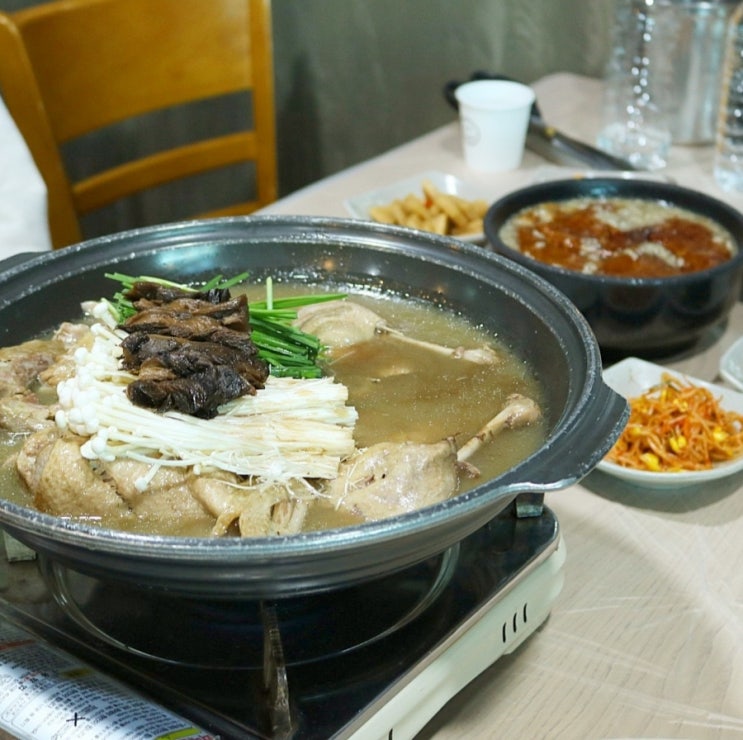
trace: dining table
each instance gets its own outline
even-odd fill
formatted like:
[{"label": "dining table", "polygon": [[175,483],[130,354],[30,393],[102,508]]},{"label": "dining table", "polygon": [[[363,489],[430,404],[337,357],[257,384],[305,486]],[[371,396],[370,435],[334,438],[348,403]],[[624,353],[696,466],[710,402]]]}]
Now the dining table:
[{"label": "dining table", "polygon": [[[443,706],[418,733],[420,740],[511,739],[690,738],[697,740],[743,738],[743,472],[699,486],[665,490],[640,488],[595,469],[579,482],[544,494],[545,504],[556,514],[565,548],[564,583],[545,622],[514,651],[497,659]],[[261,211],[260,215],[307,215],[349,219],[348,199],[433,170],[456,176],[490,202],[515,189],[547,179],[582,175],[582,165],[554,164],[527,148],[519,168],[504,172],[479,172],[465,165],[457,114],[451,109],[451,120],[434,130],[281,198]],[[593,144],[601,124],[601,80],[561,71],[533,82],[544,121],[577,139]],[[736,303],[727,321],[689,349],[656,361],[681,374],[724,385],[719,366],[722,354],[743,334],[743,303]],[[653,174],[704,192],[743,210],[743,193],[722,192],[713,176],[713,145],[672,145],[666,169]],[[434,90],[432,105],[446,105]]]},{"label": "dining table", "polygon": [[[667,490],[640,488],[595,469],[577,484],[545,494],[545,503],[556,515],[567,551],[564,585],[544,625],[512,653],[498,659],[448,702],[420,732],[421,740],[542,738],[574,740],[580,738],[743,738],[743,473],[696,486]],[[582,175],[581,165],[555,164],[527,149],[518,170],[482,173],[466,167],[458,122],[454,110],[450,122],[411,141],[294,192],[261,211],[265,214],[349,217],[348,199],[433,170],[456,176],[491,202],[516,188],[553,178]],[[546,76],[533,84],[545,122],[585,143],[594,143],[601,123],[602,81],[564,71]],[[743,303],[738,302],[727,320],[691,349],[656,361],[681,374],[724,385],[719,369],[720,357],[743,333]],[[713,178],[713,144],[672,145],[666,167],[654,175],[702,191],[743,210],[743,193],[724,193]]]}]

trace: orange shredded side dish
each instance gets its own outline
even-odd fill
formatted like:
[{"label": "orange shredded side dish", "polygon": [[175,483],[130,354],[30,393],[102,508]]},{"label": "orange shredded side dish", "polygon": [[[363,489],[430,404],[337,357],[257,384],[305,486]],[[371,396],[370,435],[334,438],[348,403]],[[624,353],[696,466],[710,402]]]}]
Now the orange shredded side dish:
[{"label": "orange shredded side dish", "polygon": [[641,395],[630,400],[630,418],[621,436],[607,456],[607,460],[626,467],[657,472],[692,471],[709,469],[716,463],[727,461],[743,453],[743,415],[723,409],[719,400],[708,389],[684,382],[668,373],[663,373],[662,382]]}]

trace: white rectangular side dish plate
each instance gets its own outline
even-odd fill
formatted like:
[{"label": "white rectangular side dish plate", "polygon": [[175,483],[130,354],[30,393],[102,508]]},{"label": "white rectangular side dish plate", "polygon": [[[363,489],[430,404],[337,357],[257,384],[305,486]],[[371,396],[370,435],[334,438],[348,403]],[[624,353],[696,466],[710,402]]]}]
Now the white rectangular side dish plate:
[{"label": "white rectangular side dish plate", "polygon": [[[453,175],[438,171],[427,171],[379,188],[349,198],[344,201],[344,207],[355,218],[366,220],[371,220],[370,210],[373,206],[386,205],[397,199],[403,198],[409,194],[423,195],[422,186],[423,180],[429,180],[440,192],[470,200],[484,199],[483,193]],[[451,237],[465,241],[475,243],[484,242],[484,233],[477,233]]]}]

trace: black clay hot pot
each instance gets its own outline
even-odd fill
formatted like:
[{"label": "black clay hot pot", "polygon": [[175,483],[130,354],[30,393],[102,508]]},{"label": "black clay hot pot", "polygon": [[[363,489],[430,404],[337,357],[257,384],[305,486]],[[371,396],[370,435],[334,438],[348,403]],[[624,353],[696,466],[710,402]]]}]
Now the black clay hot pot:
[{"label": "black clay hot pot", "polygon": [[[534,271],[565,293],[587,319],[606,358],[632,354],[644,356],[663,355],[692,345],[725,319],[740,296],[743,283],[743,215],[723,202],[696,191],[660,181],[606,177],[564,180],[542,183],[514,191],[493,204],[486,215],[484,227],[487,240],[495,251]],[[711,218],[731,233],[738,247],[737,254],[724,264],[708,270],[660,279],[615,277],[583,274],[540,262],[505,245],[499,237],[500,230],[509,218],[524,208],[549,201],[561,201],[577,197],[625,197],[664,201]]]},{"label": "black clay hot pot", "polygon": [[564,488],[588,474],[610,448],[626,422],[627,405],[602,382],[599,350],[585,320],[557,290],[514,263],[453,240],[390,227],[346,220],[263,217],[184,223],[124,233],[18,262],[0,273],[0,346],[15,344],[80,313],[79,301],[111,294],[111,283],[103,274],[114,270],[132,275],[158,275],[183,282],[207,280],[217,273],[229,276],[249,269],[254,279],[291,275],[308,281],[368,285],[428,298],[461,312],[495,332],[535,366],[548,391],[550,430],[544,445],[522,464],[458,497],[411,514],[360,526],[270,539],[196,539],[136,535],[103,529],[46,515],[0,500],[0,525],[18,539],[57,562],[88,574],[196,597],[231,598],[273,598],[340,587],[409,566],[441,552],[488,522],[520,493]]}]

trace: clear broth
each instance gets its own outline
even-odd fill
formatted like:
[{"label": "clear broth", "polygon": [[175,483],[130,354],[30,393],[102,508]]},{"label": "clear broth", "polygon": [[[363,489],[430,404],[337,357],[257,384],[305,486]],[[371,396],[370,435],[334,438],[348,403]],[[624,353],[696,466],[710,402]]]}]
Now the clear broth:
[{"label": "clear broth", "polygon": [[[498,352],[502,360],[494,365],[482,365],[433,354],[428,351],[414,348],[389,336],[380,336],[337,353],[329,358],[328,372],[349,388],[349,404],[355,406],[359,415],[354,434],[358,448],[382,441],[436,442],[451,435],[460,446],[499,412],[509,394],[516,392],[529,396],[544,407],[544,395],[530,368],[524,362],[487,332],[461,317],[423,301],[350,292],[348,297],[369,307],[385,319],[389,325],[415,338],[455,347],[475,347],[488,344]],[[459,494],[506,471],[540,447],[545,437],[545,423],[541,422],[520,429],[503,432],[495,441],[478,452],[470,461],[482,474],[476,479],[461,478]],[[32,498],[20,480],[13,463],[14,452],[23,444],[23,436],[0,430],[0,497],[24,506],[33,507]],[[188,536],[208,536],[215,520],[206,514],[203,522],[190,521],[185,528],[174,523],[164,531],[161,524],[140,521],[125,528],[143,533]],[[347,514],[316,505],[311,508],[305,524],[306,530],[340,527],[357,523]],[[307,284],[296,287],[281,285],[275,291],[276,296],[309,292]],[[249,300],[264,299],[262,289],[248,289]],[[93,521],[110,528],[123,528],[121,521]]]}]

